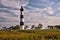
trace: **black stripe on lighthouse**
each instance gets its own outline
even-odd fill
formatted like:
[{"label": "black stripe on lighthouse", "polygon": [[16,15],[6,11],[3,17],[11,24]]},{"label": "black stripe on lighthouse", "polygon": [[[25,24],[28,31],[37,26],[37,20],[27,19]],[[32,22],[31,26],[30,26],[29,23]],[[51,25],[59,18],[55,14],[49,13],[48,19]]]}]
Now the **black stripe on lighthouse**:
[{"label": "black stripe on lighthouse", "polygon": [[21,14],[20,18],[24,18],[23,14],[22,16]]},{"label": "black stripe on lighthouse", "polygon": [[20,25],[24,25],[24,22],[20,22]]},{"label": "black stripe on lighthouse", "polygon": [[25,16],[21,15],[20,20],[20,25],[24,25],[24,17]]}]

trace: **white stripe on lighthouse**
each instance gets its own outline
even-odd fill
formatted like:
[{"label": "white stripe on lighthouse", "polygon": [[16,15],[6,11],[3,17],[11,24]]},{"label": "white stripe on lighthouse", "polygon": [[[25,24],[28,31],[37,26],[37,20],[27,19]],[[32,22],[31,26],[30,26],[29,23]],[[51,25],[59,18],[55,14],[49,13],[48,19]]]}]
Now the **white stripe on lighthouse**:
[{"label": "white stripe on lighthouse", "polygon": [[24,18],[21,18],[20,21],[23,22],[24,22]]},{"label": "white stripe on lighthouse", "polygon": [[24,18],[22,18],[22,22],[24,22]]}]

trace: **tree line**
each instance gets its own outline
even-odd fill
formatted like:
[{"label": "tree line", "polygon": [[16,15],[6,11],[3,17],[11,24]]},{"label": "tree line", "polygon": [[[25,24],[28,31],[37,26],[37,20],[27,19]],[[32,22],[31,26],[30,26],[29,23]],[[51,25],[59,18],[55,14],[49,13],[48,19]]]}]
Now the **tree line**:
[{"label": "tree line", "polygon": [[[20,25],[15,25],[17,26],[10,26],[9,28],[3,27],[2,30],[20,30]],[[36,27],[36,25],[32,25],[30,29],[31,30],[39,30],[43,28],[43,25],[42,24],[38,24]],[[60,25],[56,25],[54,26],[50,25],[49,24],[48,29],[60,29]],[[28,30],[29,26],[25,25],[24,30]]]},{"label": "tree line", "polygon": [[[20,25],[15,25],[17,26],[10,26],[9,28],[5,27],[2,28],[2,30],[20,30]],[[32,30],[37,29],[41,29],[43,25],[42,24],[38,24],[38,26],[32,25],[30,29]],[[27,30],[29,27],[30,26],[25,25],[24,30]]]}]

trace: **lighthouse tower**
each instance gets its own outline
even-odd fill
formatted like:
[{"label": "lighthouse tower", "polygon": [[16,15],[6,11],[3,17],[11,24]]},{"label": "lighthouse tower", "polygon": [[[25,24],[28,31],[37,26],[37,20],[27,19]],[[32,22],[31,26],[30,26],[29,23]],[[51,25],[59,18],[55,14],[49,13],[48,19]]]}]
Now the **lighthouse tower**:
[{"label": "lighthouse tower", "polygon": [[24,11],[23,6],[21,6],[20,13],[21,11],[20,16],[20,29],[23,30],[24,30],[24,16],[22,12]]}]

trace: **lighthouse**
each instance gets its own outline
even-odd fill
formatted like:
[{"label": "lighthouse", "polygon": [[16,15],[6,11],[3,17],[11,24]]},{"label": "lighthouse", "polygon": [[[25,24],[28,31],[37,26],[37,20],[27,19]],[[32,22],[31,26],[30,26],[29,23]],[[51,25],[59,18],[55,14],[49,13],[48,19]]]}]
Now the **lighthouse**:
[{"label": "lighthouse", "polygon": [[22,12],[24,11],[23,6],[21,6],[20,11],[21,12],[20,15],[20,29],[23,30],[24,30],[24,16]]}]

